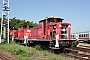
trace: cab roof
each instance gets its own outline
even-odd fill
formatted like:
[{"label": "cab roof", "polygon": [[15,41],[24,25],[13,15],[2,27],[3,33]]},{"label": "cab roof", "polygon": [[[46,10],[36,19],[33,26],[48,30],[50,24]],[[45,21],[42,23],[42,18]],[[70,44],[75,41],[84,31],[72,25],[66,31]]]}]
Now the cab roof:
[{"label": "cab roof", "polygon": [[64,20],[63,18],[51,17],[38,21],[40,22],[53,19]]}]

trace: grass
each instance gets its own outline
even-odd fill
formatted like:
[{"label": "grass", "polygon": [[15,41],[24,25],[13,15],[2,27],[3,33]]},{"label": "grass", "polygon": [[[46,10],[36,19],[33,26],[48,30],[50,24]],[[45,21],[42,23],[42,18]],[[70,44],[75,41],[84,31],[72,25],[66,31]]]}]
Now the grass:
[{"label": "grass", "polygon": [[72,58],[64,57],[63,57],[59,55],[54,54],[47,51],[42,51],[40,47],[41,46],[36,46],[35,48],[24,46],[17,44],[14,42],[13,42],[9,44],[4,44],[0,45],[0,49],[6,52],[8,52],[15,56],[21,60],[72,60]]}]

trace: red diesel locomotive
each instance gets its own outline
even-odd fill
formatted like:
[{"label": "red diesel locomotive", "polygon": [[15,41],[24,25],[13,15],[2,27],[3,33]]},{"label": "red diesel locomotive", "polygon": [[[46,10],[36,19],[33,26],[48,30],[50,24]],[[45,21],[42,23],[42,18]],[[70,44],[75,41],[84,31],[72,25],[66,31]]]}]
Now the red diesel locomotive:
[{"label": "red diesel locomotive", "polygon": [[63,22],[64,19],[60,18],[53,17],[49,17],[45,19],[39,21],[39,26],[34,28],[32,26],[28,26],[26,27],[22,26],[19,30],[13,30],[15,29],[11,30],[11,37],[14,38],[15,41],[19,41],[23,43],[28,43],[29,45],[36,44],[44,45],[50,48],[55,49],[53,48],[57,49],[61,47],[66,47],[77,46],[78,42],[77,39],[73,39],[72,41],[71,36],[71,24],[67,22]]}]

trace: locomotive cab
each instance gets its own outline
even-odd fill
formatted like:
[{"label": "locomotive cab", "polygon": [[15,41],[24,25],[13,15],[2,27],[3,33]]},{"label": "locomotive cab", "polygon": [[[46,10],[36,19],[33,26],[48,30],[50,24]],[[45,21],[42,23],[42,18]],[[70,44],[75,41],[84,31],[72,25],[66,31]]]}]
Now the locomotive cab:
[{"label": "locomotive cab", "polygon": [[65,20],[61,18],[56,18],[52,17],[39,21],[39,26],[43,27],[42,28],[42,35],[44,39],[53,40],[57,39],[56,38],[57,33],[59,36],[59,40],[64,39],[70,39],[71,37],[70,38],[71,31],[70,33],[71,29],[70,27],[71,25],[72,24],[65,22],[62,21]]}]

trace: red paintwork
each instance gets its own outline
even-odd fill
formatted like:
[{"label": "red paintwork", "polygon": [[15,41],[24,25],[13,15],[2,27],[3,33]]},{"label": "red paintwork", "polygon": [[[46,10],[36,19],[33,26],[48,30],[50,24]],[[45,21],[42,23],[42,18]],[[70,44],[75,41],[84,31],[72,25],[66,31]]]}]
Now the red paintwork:
[{"label": "red paintwork", "polygon": [[[90,38],[78,38],[78,40],[87,41],[89,40],[90,42]],[[75,40],[77,38],[71,38]]]},{"label": "red paintwork", "polygon": [[[56,29],[56,33],[55,34],[59,34],[59,40],[62,40],[63,38],[62,38],[62,26],[61,27],[59,25],[62,25],[63,24],[63,25],[68,25],[69,26],[70,25],[71,26],[71,24],[67,22],[64,22],[62,21],[63,19],[62,18],[49,18],[39,21],[40,22],[43,24],[42,25],[35,28],[31,28],[28,25],[24,30],[24,27],[21,27],[19,30],[14,31],[14,29],[11,31],[12,33],[11,36],[14,36],[14,38],[21,38],[21,39],[24,38],[24,36],[28,36],[28,39],[40,39],[40,40],[55,40],[55,37],[54,37],[55,35],[54,35],[54,31],[53,30],[55,25],[56,26],[55,30]],[[67,28],[67,32],[69,32],[67,33],[68,37],[67,38],[69,40],[71,39],[71,27]],[[54,22],[50,24],[48,24],[48,21],[50,21],[51,19],[53,19]],[[57,23],[56,21],[61,21],[61,22],[59,22]],[[52,34],[52,37],[50,38],[51,34]],[[44,23],[45,20],[46,24]],[[45,26],[47,27],[45,28]],[[45,30],[45,29],[47,29]],[[52,32],[50,33],[50,32]],[[45,25],[44,25],[45,24]],[[45,28],[45,29],[44,29]],[[45,33],[44,33],[45,32]]]},{"label": "red paintwork", "polygon": [[79,38],[79,40],[90,40],[90,38]]}]

